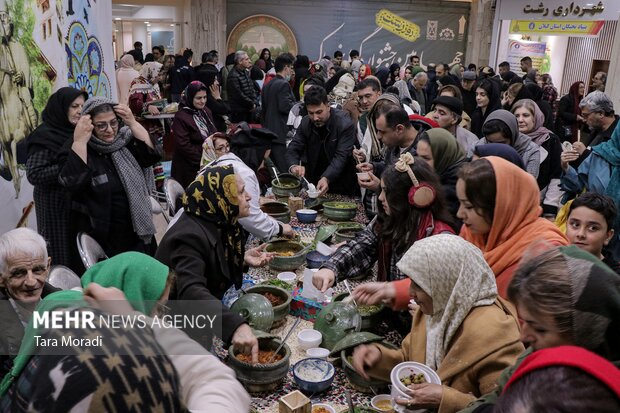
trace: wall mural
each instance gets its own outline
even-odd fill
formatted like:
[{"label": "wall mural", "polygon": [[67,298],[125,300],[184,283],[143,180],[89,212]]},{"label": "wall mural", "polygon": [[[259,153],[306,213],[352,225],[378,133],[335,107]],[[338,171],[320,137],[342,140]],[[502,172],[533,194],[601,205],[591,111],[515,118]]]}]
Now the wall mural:
[{"label": "wall mural", "polygon": [[282,21],[274,17],[266,15],[255,15],[244,19],[236,25],[230,33],[227,44],[228,53],[232,53],[238,50],[243,50],[247,52],[253,62],[259,58],[260,51],[264,48],[269,48],[274,56],[284,52],[288,52],[297,55],[297,42],[291,29]]},{"label": "wall mural", "polygon": [[[0,0],[0,210],[4,212],[0,217],[0,234],[16,226],[25,209],[32,201],[32,187],[25,177],[26,138],[41,122],[41,114],[51,93],[61,87],[70,86],[87,91],[90,96],[99,95],[114,97],[114,65],[112,50],[111,3],[98,0]],[[36,227],[34,215],[29,215],[28,226]]]}]

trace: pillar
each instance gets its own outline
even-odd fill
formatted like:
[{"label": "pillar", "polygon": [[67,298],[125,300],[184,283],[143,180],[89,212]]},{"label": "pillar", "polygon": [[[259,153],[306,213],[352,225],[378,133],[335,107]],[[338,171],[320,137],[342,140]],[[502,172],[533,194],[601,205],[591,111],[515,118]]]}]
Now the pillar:
[{"label": "pillar", "polygon": [[203,53],[214,49],[219,51],[221,56],[226,54],[226,0],[188,0],[190,5],[189,10],[189,18],[186,19],[188,36],[184,38],[186,44],[178,45],[180,47],[190,47],[198,60]]},{"label": "pillar", "polygon": [[492,0],[473,0],[471,4],[471,8],[469,20],[468,34],[467,51],[465,58],[465,64],[474,63],[479,67],[484,65],[488,65],[489,61],[493,31],[493,23],[495,11]]}]

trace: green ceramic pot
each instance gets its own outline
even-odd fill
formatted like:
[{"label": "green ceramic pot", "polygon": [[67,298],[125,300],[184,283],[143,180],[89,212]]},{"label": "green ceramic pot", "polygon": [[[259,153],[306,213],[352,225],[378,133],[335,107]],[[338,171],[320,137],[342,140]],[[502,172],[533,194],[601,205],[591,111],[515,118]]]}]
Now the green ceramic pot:
[{"label": "green ceramic pot", "polygon": [[357,206],[355,203],[347,202],[334,201],[323,203],[324,210],[323,212],[325,216],[329,219],[333,221],[348,221],[356,217],[357,210]]},{"label": "green ceramic pot", "polygon": [[281,288],[275,286],[267,285],[257,285],[246,290],[247,293],[254,293],[262,295],[267,292],[279,297],[284,301],[281,305],[273,306],[272,304],[274,316],[273,324],[271,328],[275,328],[279,327],[286,318],[286,315],[289,313],[291,300],[292,299],[291,294],[287,291]]},{"label": "green ceramic pot", "polygon": [[338,229],[334,235],[334,243],[338,243],[351,240],[355,238],[357,234],[365,228],[364,225],[357,223],[345,223],[348,225],[339,225]]},{"label": "green ceramic pot", "polygon": [[[269,264],[270,268],[275,271],[294,271],[302,265],[305,261],[305,253],[297,256],[275,256]],[[297,242],[284,240],[270,242],[265,249],[266,252],[274,252],[278,253],[293,252],[295,253],[300,251],[304,248],[302,244]]]},{"label": "green ceramic pot", "polygon": [[290,210],[287,203],[283,202],[275,201],[270,201],[261,205],[261,210],[275,219],[285,224],[290,222]]},{"label": "green ceramic pot", "polygon": [[272,191],[275,196],[280,197],[298,196],[301,190],[301,180],[292,174],[285,173],[278,175],[279,180],[274,178],[271,183],[272,185]]},{"label": "green ceramic pot", "polygon": [[323,341],[322,339],[321,347],[332,350],[336,344],[351,332],[360,331],[361,325],[361,317],[352,303],[332,302],[322,309],[317,316],[314,326],[314,329],[322,333]]},{"label": "green ceramic pot", "polygon": [[[361,323],[361,331],[374,331],[379,324],[382,320],[382,311],[385,307],[382,305],[376,305],[372,306],[360,306],[356,307],[358,312],[360,315],[362,320]],[[333,297],[333,302],[340,302],[349,295],[348,292],[343,292]]]},{"label": "green ceramic pot", "polygon": [[271,329],[274,319],[274,310],[269,300],[262,295],[250,293],[251,294],[244,294],[231,305],[231,311],[238,314],[246,320],[251,327],[258,330],[267,331]]}]

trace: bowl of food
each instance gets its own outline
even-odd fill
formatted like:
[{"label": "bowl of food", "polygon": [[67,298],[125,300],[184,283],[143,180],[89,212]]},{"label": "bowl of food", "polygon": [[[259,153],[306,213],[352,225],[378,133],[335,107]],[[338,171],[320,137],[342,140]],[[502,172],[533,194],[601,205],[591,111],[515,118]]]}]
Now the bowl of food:
[{"label": "bowl of food", "polygon": [[318,268],[320,268],[323,263],[329,260],[329,256],[324,255],[317,251],[310,251],[306,256],[306,262],[307,268],[313,269]]},{"label": "bowl of food", "polygon": [[323,204],[324,210],[324,215],[329,219],[333,221],[348,221],[352,219],[356,216],[357,210],[357,205],[351,202],[333,201],[331,202],[326,202]]},{"label": "bowl of food", "polygon": [[390,377],[392,384],[392,389],[399,391],[398,397],[408,397],[406,392],[409,385],[427,383],[441,384],[441,381],[436,372],[429,367],[421,363],[413,362],[410,361],[401,363],[394,367],[391,372]]},{"label": "bowl of food", "polygon": [[272,306],[274,315],[272,329],[280,326],[285,321],[287,313],[289,313],[291,300],[291,294],[284,289],[270,285],[257,285],[247,289],[246,292],[259,294],[268,299]]},{"label": "bowl of food", "polygon": [[322,335],[319,331],[312,329],[302,329],[297,335],[299,345],[301,348],[306,350],[312,348],[317,347],[321,344],[322,340]]},{"label": "bowl of food", "polygon": [[321,192],[321,191],[314,189],[316,190],[312,190],[308,189],[307,192],[309,198],[314,199],[318,198],[320,196]]},{"label": "bowl of food", "polygon": [[327,361],[319,358],[307,358],[301,360],[294,365],[293,370],[294,379],[301,391],[307,394],[318,393],[324,391],[330,387],[334,379],[335,373],[335,369],[333,365]]},{"label": "bowl of food", "polygon": [[326,360],[330,353],[329,349],[318,347],[314,347],[306,350],[306,353],[308,357],[319,358]]},{"label": "bowl of food", "polygon": [[310,209],[300,209],[296,211],[296,213],[297,219],[302,223],[314,223],[316,220],[318,213],[317,211]]},{"label": "bowl of food", "polygon": [[366,227],[359,223],[351,222],[349,223],[344,223],[338,226],[338,228],[334,235],[333,243],[338,243],[348,241],[354,239],[357,234],[362,231]]},{"label": "bowl of food", "polygon": [[272,183],[272,191],[275,196],[280,197],[298,196],[301,190],[301,182],[299,178],[292,174],[285,173],[278,175],[278,179],[273,179],[271,183]]},{"label": "bowl of food", "polygon": [[387,394],[381,394],[374,396],[371,400],[371,406],[379,412],[384,412],[389,413],[394,412],[391,395]]},{"label": "bowl of food", "polygon": [[276,201],[269,201],[262,204],[260,208],[265,213],[277,220],[284,223],[290,223],[290,209],[287,203]]},{"label": "bowl of food", "polygon": [[227,364],[235,371],[237,379],[246,389],[250,393],[257,393],[273,391],[280,388],[282,381],[289,371],[291,351],[286,343],[275,356],[272,362],[268,363],[281,342],[281,340],[269,337],[258,338],[259,346],[258,364],[252,364],[251,355],[247,355],[236,351],[232,344],[229,348],[229,355]]},{"label": "bowl of food", "polygon": [[314,413],[336,413],[336,410],[331,406],[327,404],[323,403],[316,403],[312,405],[312,409],[311,412]]},{"label": "bowl of food", "polygon": [[[382,311],[385,306],[378,304],[380,305],[357,305],[356,307],[357,311],[361,317],[361,331],[373,331],[380,323],[382,319]],[[343,292],[333,297],[332,301],[335,302],[343,301],[346,297],[350,296],[348,292]]]},{"label": "bowl of food", "polygon": [[265,249],[266,252],[271,252],[275,253],[275,257],[270,261],[269,266],[272,270],[280,272],[283,271],[294,271],[304,263],[305,259],[305,254],[294,255],[304,248],[302,244],[297,242],[286,240],[279,240],[269,243]]}]

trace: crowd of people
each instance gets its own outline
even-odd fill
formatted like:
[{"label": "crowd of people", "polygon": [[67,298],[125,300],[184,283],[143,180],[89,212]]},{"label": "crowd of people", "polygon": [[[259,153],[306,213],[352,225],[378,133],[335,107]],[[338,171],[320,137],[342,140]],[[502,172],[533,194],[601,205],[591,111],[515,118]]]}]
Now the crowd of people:
[{"label": "crowd of people", "polygon": [[[193,65],[193,52],[187,48],[171,56],[159,45],[143,57],[141,42],[119,59],[117,101],[62,87],[50,96],[39,127],[28,137],[27,177],[34,186],[38,233],[22,227],[0,235],[0,303],[7,304],[0,313],[0,409],[22,411],[53,406],[57,410],[181,411],[248,412],[251,399],[231,371],[210,352],[214,335],[258,361],[258,340],[247,322],[221,302],[226,293],[241,288],[245,267],[265,267],[273,258],[264,245],[246,249],[249,233],[260,240],[295,236],[295,230],[261,211],[258,198],[267,194],[274,173],[289,173],[313,183],[320,193],[359,198],[371,223],[352,240],[339,247],[312,277],[319,291],[376,268],[376,280],[359,285],[352,293],[358,304],[385,304],[387,322],[405,336],[398,350],[375,344],[356,346],[352,363],[361,376],[388,380],[393,367],[406,360],[422,362],[437,372],[442,384],[414,384],[398,403],[412,409],[436,409],[440,412],[543,411],[620,411],[620,127],[610,98],[605,94],[606,73],[596,73],[592,82],[595,90],[586,95],[586,82],[575,82],[561,98],[549,75],[537,72],[528,57],[521,59],[521,78],[503,61],[496,74],[492,67],[441,63],[423,65],[415,54],[406,65],[370,67],[354,49],[346,61],[340,51],[313,62],[306,56],[262,50],[255,60],[243,49],[227,56],[222,66],[216,50],[202,53],[200,65]],[[69,355],[47,354],[33,344],[35,337],[58,338],[59,331],[37,329],[32,320],[32,312],[78,311],[158,317],[169,300],[174,313],[193,313],[192,302],[209,303],[222,317],[220,331],[156,329],[150,333],[127,328],[98,331],[113,338],[96,357],[83,347],[74,347]],[[151,198],[161,171],[162,136],[174,140],[171,175],[184,189],[177,211],[160,242],[156,243]],[[95,239],[108,258],[87,269],[83,265],[75,238],[84,233]],[[51,267],[65,265],[81,277],[81,291],[60,290],[47,282]],[[162,103],[179,103],[169,130],[144,116],[160,114]],[[76,328],[73,335],[90,338],[95,332]]]}]

